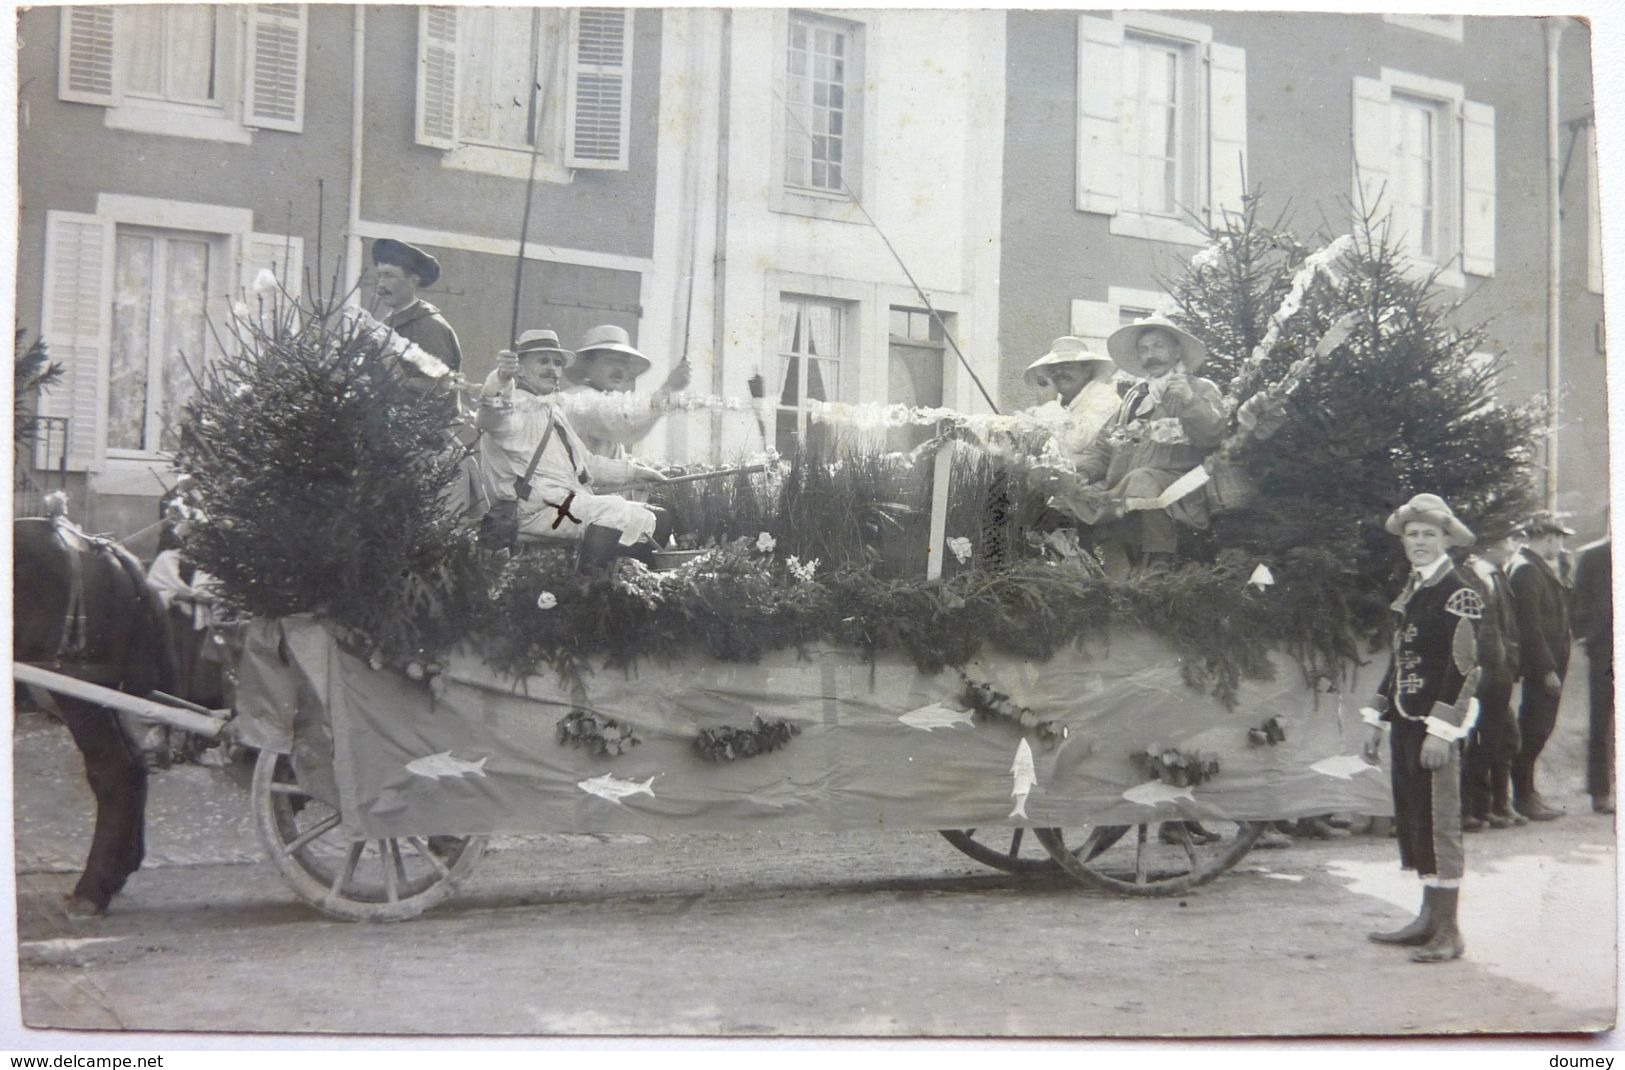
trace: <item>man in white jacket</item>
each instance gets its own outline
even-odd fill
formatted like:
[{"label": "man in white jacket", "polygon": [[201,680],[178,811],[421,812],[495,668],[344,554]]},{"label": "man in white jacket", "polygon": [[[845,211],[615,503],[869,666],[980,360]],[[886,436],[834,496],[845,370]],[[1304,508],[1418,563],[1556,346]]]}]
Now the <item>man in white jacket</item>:
[{"label": "man in white jacket", "polygon": [[[502,351],[481,390],[479,416],[481,465],[492,500],[518,500],[519,536],[586,540],[594,558],[626,552],[641,542],[663,537],[655,509],[608,491],[634,484],[664,482],[664,475],[641,462],[597,456],[587,446],[557,403],[562,372],[574,361],[575,353],[561,347],[554,331],[534,330],[523,333],[515,351]],[[541,454],[530,477],[528,499],[517,494],[516,483],[523,480],[540,445]]]}]

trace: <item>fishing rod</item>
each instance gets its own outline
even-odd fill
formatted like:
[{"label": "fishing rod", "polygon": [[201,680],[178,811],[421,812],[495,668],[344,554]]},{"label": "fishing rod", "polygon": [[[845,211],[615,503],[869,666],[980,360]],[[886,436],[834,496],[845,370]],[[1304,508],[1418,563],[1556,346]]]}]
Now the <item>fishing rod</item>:
[{"label": "fishing rod", "polygon": [[[547,100],[546,89],[541,82],[533,80],[532,99],[532,123],[531,132],[532,146],[525,192],[515,278],[510,328],[510,348],[518,348],[519,322],[526,257],[525,252],[529,228],[538,158],[540,154],[543,124]],[[553,71],[555,64],[549,64],[546,70]]]},{"label": "fishing rod", "polygon": [[[1000,414],[999,409],[980,378],[963,353],[943,320],[891,241],[846,181],[843,168],[841,183],[842,191],[847,195],[880,237],[910,283],[932,319],[936,322],[948,344],[994,414]],[[788,105],[779,91],[775,88],[774,95],[784,107],[785,112],[810,142],[813,136],[801,119]]]}]

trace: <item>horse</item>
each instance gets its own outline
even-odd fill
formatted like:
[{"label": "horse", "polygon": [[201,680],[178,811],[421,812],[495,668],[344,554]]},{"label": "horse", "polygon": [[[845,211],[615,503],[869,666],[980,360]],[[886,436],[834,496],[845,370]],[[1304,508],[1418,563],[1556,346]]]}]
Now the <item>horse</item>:
[{"label": "horse", "polygon": [[[61,515],[50,518],[19,518],[13,524],[14,661],[29,663],[138,696],[175,689],[177,673],[161,603],[148,586],[142,566],[134,556],[112,541],[84,534]],[[87,779],[96,803],[94,834],[84,870],[68,900],[68,912],[76,916],[100,915],[143,861],[148,768],[117,711],[69,696],[55,696],[53,701],[83,757]]]}]

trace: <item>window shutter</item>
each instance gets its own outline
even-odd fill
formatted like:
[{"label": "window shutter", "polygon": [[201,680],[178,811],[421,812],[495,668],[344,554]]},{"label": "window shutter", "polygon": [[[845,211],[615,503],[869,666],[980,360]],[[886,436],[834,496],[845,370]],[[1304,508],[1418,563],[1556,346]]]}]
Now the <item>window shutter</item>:
[{"label": "window shutter", "polygon": [[[46,249],[40,334],[48,346],[51,358],[65,366],[64,379],[55,388],[41,393],[39,414],[68,418],[68,467],[78,471],[100,469],[105,452],[105,387],[109,347],[113,228],[109,221],[90,215],[52,210],[46,213]],[[36,466],[55,465],[56,458],[36,457]]]},{"label": "window shutter", "polygon": [[1355,172],[1353,188],[1355,211],[1375,212],[1379,216],[1387,215],[1388,203],[1382,191],[1391,170],[1392,146],[1390,135],[1390,114],[1391,92],[1389,86],[1380,80],[1356,77],[1353,81],[1353,153]]},{"label": "window shutter", "polygon": [[1122,154],[1120,109],[1123,27],[1110,19],[1079,16],[1078,79],[1077,190],[1077,208],[1081,211],[1111,215],[1117,213],[1121,195]]},{"label": "window shutter", "polygon": [[567,165],[573,168],[627,170],[628,154],[632,50],[632,13],[630,9],[605,8],[581,8],[571,12],[569,92],[566,114]]},{"label": "window shutter", "polygon": [[458,14],[455,7],[424,7],[419,12],[419,34],[418,79],[416,105],[416,142],[442,149],[456,148],[458,134],[457,68],[458,46]]},{"label": "window shutter", "polygon": [[1488,277],[1494,275],[1496,236],[1496,182],[1495,115],[1493,106],[1465,100],[1462,113],[1462,266],[1466,273]]},{"label": "window shutter", "polygon": [[304,106],[304,72],[306,52],[307,7],[301,4],[261,4],[250,8],[247,48],[248,77],[245,84],[244,124],[253,127],[298,132],[302,129]]},{"label": "window shutter", "polygon": [[269,270],[288,293],[297,297],[302,287],[302,251],[303,241],[301,237],[262,233],[251,233],[243,236],[240,249],[240,283],[245,299],[252,309],[256,293],[256,283],[262,270]]},{"label": "window shutter", "polygon": [[1070,322],[1070,333],[1086,341],[1094,352],[1102,355],[1106,354],[1106,340],[1119,325],[1119,311],[1111,302],[1090,301],[1075,299],[1071,301]]},{"label": "window shutter", "polygon": [[1247,139],[1246,84],[1246,54],[1243,48],[1213,43],[1209,52],[1209,124],[1211,141],[1209,159],[1209,221],[1218,226],[1225,211],[1240,213],[1246,191],[1245,178]]},{"label": "window shutter", "polygon": [[61,12],[61,37],[59,71],[59,98],[64,101],[114,106],[119,100],[115,63],[115,35],[116,13],[112,6],[65,6]]}]

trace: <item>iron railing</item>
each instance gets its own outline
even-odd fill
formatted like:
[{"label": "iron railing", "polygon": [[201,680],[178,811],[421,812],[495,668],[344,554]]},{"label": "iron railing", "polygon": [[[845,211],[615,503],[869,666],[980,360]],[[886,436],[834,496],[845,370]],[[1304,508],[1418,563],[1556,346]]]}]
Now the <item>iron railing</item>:
[{"label": "iron railing", "polygon": [[45,515],[44,499],[48,494],[66,489],[69,434],[69,418],[60,416],[31,416],[22,434],[16,435],[13,477],[13,517]]}]

